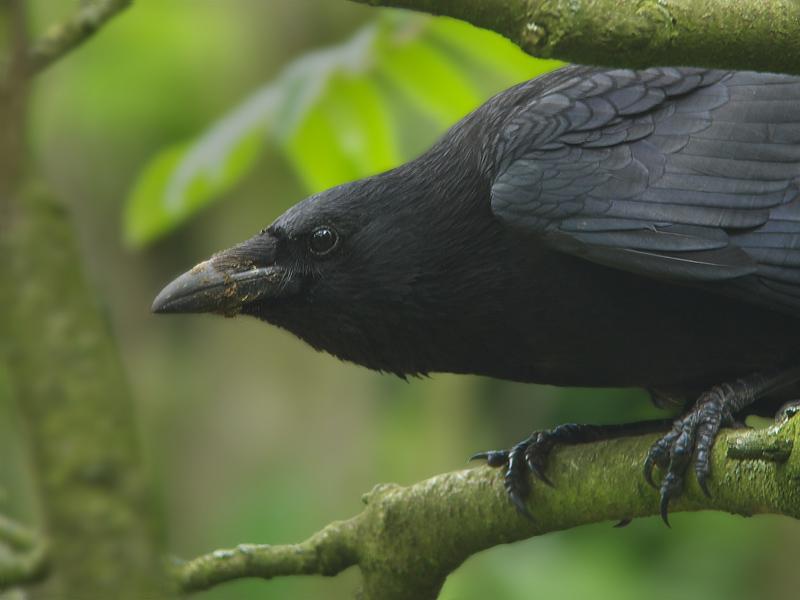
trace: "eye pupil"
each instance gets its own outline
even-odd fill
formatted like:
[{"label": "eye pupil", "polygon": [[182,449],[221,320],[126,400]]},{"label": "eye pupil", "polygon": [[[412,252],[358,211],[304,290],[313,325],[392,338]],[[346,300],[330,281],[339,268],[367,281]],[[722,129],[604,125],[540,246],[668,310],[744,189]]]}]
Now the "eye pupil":
[{"label": "eye pupil", "polygon": [[327,227],[320,227],[312,232],[309,242],[310,249],[313,253],[321,256],[330,252],[335,246],[338,240],[337,234],[331,229]]}]

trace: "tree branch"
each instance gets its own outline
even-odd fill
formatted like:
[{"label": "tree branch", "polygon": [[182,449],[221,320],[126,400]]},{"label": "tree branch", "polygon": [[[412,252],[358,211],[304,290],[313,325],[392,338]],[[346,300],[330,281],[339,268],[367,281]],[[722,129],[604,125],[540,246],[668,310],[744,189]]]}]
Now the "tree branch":
[{"label": "tree branch", "polygon": [[41,183],[25,182],[10,197],[10,225],[0,238],[0,253],[8,259],[0,263],[0,277],[11,285],[0,286],[0,332],[0,357],[8,364],[11,389],[26,428],[50,546],[54,576],[31,597],[49,598],[156,598],[161,580],[155,525],[136,433],[134,407],[111,332],[91,290],[84,278],[77,244],[67,212]]},{"label": "tree branch", "polygon": [[[159,598],[163,574],[158,563],[156,527],[139,450],[132,401],[117,350],[106,319],[82,273],[82,260],[72,225],[63,206],[32,173],[26,135],[29,76],[74,48],[131,0],[109,0],[82,7],[74,18],[48,35],[33,50],[27,45],[25,0],[0,0],[0,23],[11,23],[9,49],[0,49],[0,61],[10,66],[0,88],[0,257],[0,358],[8,367],[10,387],[26,429],[36,483],[40,491],[42,527],[47,533],[53,575],[30,591],[30,598]],[[38,577],[46,556],[43,544],[20,548],[20,530],[0,526],[0,584],[20,583]]]},{"label": "tree branch", "polygon": [[61,23],[51,26],[41,38],[33,43],[29,53],[27,63],[29,75],[33,75],[43,70],[83,43],[99,30],[105,23],[132,4],[133,0],[97,0],[96,2],[86,4],[79,9],[68,19]]},{"label": "tree branch", "polygon": [[793,0],[598,0],[353,0],[368,5],[404,8],[457,18],[502,34],[530,54],[542,58],[556,58],[570,62],[636,68],[659,65],[683,65],[781,72],[800,74],[800,3]]},{"label": "tree branch", "polygon": [[[650,435],[556,448],[551,456],[548,472],[553,488],[532,480],[533,492],[528,504],[535,520],[531,521],[518,514],[507,499],[499,470],[483,467],[444,474],[410,486],[380,485],[363,498],[366,508],[351,520],[333,523],[301,544],[284,546],[247,545],[202,556],[176,567],[175,576],[181,591],[199,591],[229,580],[245,577],[273,578],[278,576],[309,574],[334,575],[350,566],[359,565],[364,578],[363,600],[435,599],[447,575],[471,555],[493,546],[590,523],[658,515],[658,495],[642,478],[642,460],[656,436]],[[684,495],[673,503],[672,511],[719,510],[747,516],[768,513],[800,517],[800,451],[791,451],[800,444],[800,418],[787,417],[783,422],[763,430],[727,430],[720,434],[712,452],[711,498],[706,498],[693,478],[688,484]]]}]

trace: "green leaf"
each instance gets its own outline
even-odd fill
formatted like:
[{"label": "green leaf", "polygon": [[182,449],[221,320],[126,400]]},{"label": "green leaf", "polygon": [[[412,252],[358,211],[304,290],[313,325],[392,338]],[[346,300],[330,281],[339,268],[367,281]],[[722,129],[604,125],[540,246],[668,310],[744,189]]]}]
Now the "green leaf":
[{"label": "green leaf", "polygon": [[254,128],[231,140],[229,145],[206,144],[202,145],[179,144],[161,151],[152,161],[139,178],[129,198],[124,218],[124,236],[127,243],[134,246],[143,246],[173,229],[214,198],[218,191],[226,189],[241,179],[258,157],[263,144],[263,132]]},{"label": "green leaf", "polygon": [[301,178],[311,191],[318,191],[349,180],[383,171],[397,164],[400,160],[391,123],[391,119],[380,91],[369,79],[339,76],[329,82],[328,93],[306,115],[300,126],[285,141],[285,149]]},{"label": "green leaf", "polygon": [[287,66],[274,82],[262,88],[194,140],[169,147],[155,156],[138,178],[129,197],[124,221],[125,239],[133,246],[142,246],[168,233],[209,203],[220,198],[252,169],[267,138],[279,143],[308,189],[315,191],[391,168],[424,144],[430,144],[436,135],[493,93],[560,64],[531,58],[500,36],[448,19],[440,19],[386,10],[375,23],[369,24],[340,46],[307,54]]},{"label": "green leaf", "polygon": [[464,70],[475,74],[481,66],[481,75],[488,71],[501,81],[521,82],[564,65],[564,63],[554,60],[536,59],[525,53],[518,47],[497,33],[479,28],[458,20],[447,18],[440,18],[431,20],[429,34],[430,40],[444,50],[460,57]]},{"label": "green leaf", "polygon": [[141,245],[165,232],[170,229],[175,220],[167,215],[165,208],[165,204],[162,200],[167,182],[186,151],[186,144],[180,144],[161,151],[150,163],[137,181],[127,202],[124,218],[124,233],[126,242],[135,245]]},{"label": "green leaf", "polygon": [[248,172],[256,162],[266,134],[270,133],[277,138],[288,139],[300,130],[309,112],[328,88],[332,75],[337,72],[356,74],[365,69],[375,28],[370,26],[364,28],[347,43],[330,50],[311,53],[290,64],[274,83],[266,86],[220,120],[194,141],[169,147],[156,155],[138,178],[128,199],[124,219],[124,237],[131,246],[140,247],[169,232],[210,202],[219,198]]},{"label": "green leaf", "polygon": [[423,111],[433,116],[440,122],[442,127],[452,124],[454,120],[463,116],[480,103],[482,98],[466,76],[449,57],[421,38],[417,43],[393,48],[381,48],[381,73]]}]

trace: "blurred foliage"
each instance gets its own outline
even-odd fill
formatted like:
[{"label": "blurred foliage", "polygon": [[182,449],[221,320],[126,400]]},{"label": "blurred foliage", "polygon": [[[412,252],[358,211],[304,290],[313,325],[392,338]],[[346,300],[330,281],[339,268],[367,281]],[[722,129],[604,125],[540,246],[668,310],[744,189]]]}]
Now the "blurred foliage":
[{"label": "blurred foliage", "polygon": [[[147,308],[161,285],[193,263],[254,233],[312,189],[349,178],[367,165],[407,159],[425,149],[444,128],[493,93],[544,68],[498,38],[452,22],[388,15],[375,22],[376,11],[339,0],[138,0],[129,11],[37,82],[31,124],[34,153],[43,174],[70,205],[80,234],[89,274],[116,333],[141,416],[141,435],[163,509],[163,534],[170,553],[185,557],[243,542],[288,543],[306,537],[331,520],[345,518],[360,510],[359,496],[378,482],[408,483],[465,466],[465,458],[477,450],[509,446],[532,430],[567,421],[617,422],[657,415],[643,393],[629,390],[571,390],[446,375],[402,383],[314,352],[285,332],[245,319],[225,320],[214,317],[155,318]],[[734,600],[797,598],[794,558],[800,550],[800,525],[785,519],[678,514],[670,531],[657,519],[640,520],[619,531],[604,523],[493,549],[472,558],[446,582],[445,600],[556,598]],[[123,202],[160,149],[180,143],[188,150],[205,139],[226,112],[268,81],[278,82],[303,55],[386,28],[380,69],[367,57],[367,70],[331,75],[344,97],[372,106],[369,120],[384,120],[375,132],[348,134],[349,108],[321,93],[303,115],[333,121],[323,142],[307,138],[293,156],[289,138],[263,127],[252,139],[250,164],[212,194],[182,215],[182,225],[136,253],[125,248],[118,225],[131,209]],[[240,582],[197,596],[203,600],[350,599],[358,578],[353,570],[335,579],[309,578]],[[9,394],[0,371],[0,486],[9,492],[1,508],[24,519],[34,512],[19,441],[25,437],[13,420]],[[72,9],[76,0],[32,0],[38,29]],[[389,139],[373,164],[367,145]],[[335,164],[327,151],[341,153]]]},{"label": "blurred foliage", "polygon": [[252,169],[267,136],[279,143],[309,190],[316,191],[391,168],[410,153],[401,151],[400,132],[427,119],[435,122],[434,132],[460,118],[484,100],[488,90],[497,90],[560,65],[556,62],[532,59],[502,37],[454,20],[389,11],[356,32],[348,41],[333,47],[308,53],[290,63],[273,82],[265,86],[191,142],[175,144],[160,152],[144,170],[130,196],[124,226],[127,241],[139,246],[169,232],[206,204],[218,198]]}]

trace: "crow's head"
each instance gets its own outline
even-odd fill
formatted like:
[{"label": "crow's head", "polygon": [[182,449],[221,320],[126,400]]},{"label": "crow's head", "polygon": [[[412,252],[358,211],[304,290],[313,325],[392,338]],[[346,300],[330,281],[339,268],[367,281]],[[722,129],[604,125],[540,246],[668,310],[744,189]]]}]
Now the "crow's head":
[{"label": "crow's head", "polygon": [[287,309],[295,310],[300,305],[319,305],[321,284],[331,285],[334,278],[341,285],[343,276],[363,271],[365,265],[354,266],[354,262],[364,255],[363,249],[367,236],[365,228],[370,229],[363,206],[359,209],[356,197],[364,186],[359,183],[341,186],[311,197],[294,206],[272,224],[244,242],[214,255],[179,277],[162,290],[153,303],[153,311],[160,313],[209,312],[232,316],[245,313],[270,321]]},{"label": "crow's head", "polygon": [[492,302],[492,295],[503,293],[503,260],[498,255],[506,246],[497,239],[500,230],[490,213],[487,181],[473,165],[458,165],[431,154],[390,172],[330,189],[300,202],[252,238],[201,263],[166,286],[154,301],[153,310],[159,313],[212,312],[230,316],[246,313],[289,330],[317,348],[369,367],[401,374],[454,369],[440,357],[455,357],[476,323],[491,326],[492,309],[478,305]]}]

